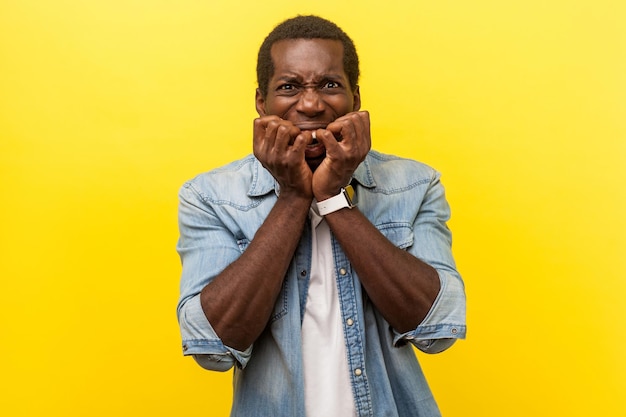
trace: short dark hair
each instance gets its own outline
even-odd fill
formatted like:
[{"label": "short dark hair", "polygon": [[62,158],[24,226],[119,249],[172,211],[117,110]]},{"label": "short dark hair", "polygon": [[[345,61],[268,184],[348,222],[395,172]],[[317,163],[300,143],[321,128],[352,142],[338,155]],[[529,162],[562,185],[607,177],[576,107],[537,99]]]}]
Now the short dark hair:
[{"label": "short dark hair", "polygon": [[328,39],[341,41],[343,46],[343,67],[353,91],[357,86],[359,75],[359,61],[354,43],[346,33],[334,23],[321,17],[310,15],[300,15],[293,18],[286,20],[275,27],[265,39],[259,50],[257,64],[257,79],[259,90],[264,98],[267,94],[269,81],[275,70],[271,56],[271,49],[274,43],[282,40],[293,39]]}]

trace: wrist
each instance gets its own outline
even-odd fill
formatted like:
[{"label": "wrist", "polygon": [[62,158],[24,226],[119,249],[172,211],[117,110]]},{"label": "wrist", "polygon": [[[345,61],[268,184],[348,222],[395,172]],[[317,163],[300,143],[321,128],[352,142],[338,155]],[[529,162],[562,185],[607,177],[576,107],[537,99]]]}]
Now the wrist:
[{"label": "wrist", "polygon": [[345,208],[351,209],[356,206],[353,204],[354,191],[351,185],[347,185],[347,186],[343,188],[335,195],[316,202],[319,214],[323,216]]}]

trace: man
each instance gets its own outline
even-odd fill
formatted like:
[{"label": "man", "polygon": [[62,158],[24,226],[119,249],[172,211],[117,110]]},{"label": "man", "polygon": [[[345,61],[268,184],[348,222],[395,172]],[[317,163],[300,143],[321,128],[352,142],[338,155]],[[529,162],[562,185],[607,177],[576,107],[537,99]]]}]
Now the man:
[{"label": "man", "polygon": [[234,366],[234,396],[231,416],[436,416],[440,415],[411,346],[437,354],[465,336],[465,292],[450,251],[449,210],[438,173],[423,164],[371,151],[369,113],[360,110],[358,57],[351,39],[335,24],[315,16],[299,16],[281,23],[268,35],[260,49],[257,66],[258,83],[252,155],[187,182],[181,189],[179,210],[180,238],[177,248],[183,265],[178,313],[185,355],[191,355],[206,369],[225,371]]}]

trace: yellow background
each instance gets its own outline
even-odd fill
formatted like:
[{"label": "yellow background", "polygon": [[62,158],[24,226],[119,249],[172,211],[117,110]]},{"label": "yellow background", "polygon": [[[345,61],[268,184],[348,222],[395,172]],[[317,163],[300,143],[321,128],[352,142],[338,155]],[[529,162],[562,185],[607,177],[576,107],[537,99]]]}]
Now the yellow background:
[{"label": "yellow background", "polygon": [[186,179],[249,153],[254,112],[255,60],[259,43],[275,24],[298,13],[317,13],[336,21],[355,40],[362,62],[362,106],[371,112],[374,148],[424,161],[442,171],[453,213],[454,250],[467,286],[469,338],[442,355],[419,355],[444,416],[626,416],[626,324],[626,221],[626,6],[622,0],[542,1],[317,1],[298,6],[295,1],[106,0],[1,0],[0,5],[0,368],[0,416],[121,416],[226,415],[231,400],[230,373],[209,373],[182,356],[175,313],[180,265],[175,251],[177,190]]}]

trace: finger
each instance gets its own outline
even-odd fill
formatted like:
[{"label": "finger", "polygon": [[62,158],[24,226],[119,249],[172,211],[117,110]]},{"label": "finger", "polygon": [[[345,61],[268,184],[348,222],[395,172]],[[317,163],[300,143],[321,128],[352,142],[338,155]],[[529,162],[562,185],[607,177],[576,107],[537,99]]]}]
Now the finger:
[{"label": "finger", "polygon": [[260,133],[264,148],[269,151],[272,150],[283,151],[293,143],[293,139],[300,133],[300,129],[287,120],[284,120],[276,116],[270,116],[259,122],[265,129]]},{"label": "finger", "polygon": [[366,111],[349,113],[342,122],[342,135],[349,140],[346,142],[355,147],[359,148],[363,146],[369,148],[371,144],[369,113]]},{"label": "finger", "polygon": [[269,115],[271,116],[267,116],[256,118],[254,122],[255,131],[265,131],[267,128],[269,124],[274,123],[280,122],[281,119],[277,116],[273,115]]},{"label": "finger", "polygon": [[356,112],[355,119],[355,125],[356,137],[359,138],[359,145],[367,146],[368,150],[371,145],[370,122],[369,117],[369,113],[366,111]]},{"label": "finger", "polygon": [[255,155],[265,153],[265,149],[267,145],[266,136],[267,124],[268,120],[263,120],[267,118],[258,118],[254,120],[253,135],[253,150]]},{"label": "finger", "polygon": [[277,116],[272,116],[267,116],[255,119],[254,122],[254,141],[259,142],[266,140],[268,136],[267,131],[270,126],[278,122],[281,119]]},{"label": "finger", "polygon": [[326,149],[327,155],[330,151],[331,154],[339,145],[337,139],[332,131],[328,129],[319,129],[315,131],[317,141],[321,142]]},{"label": "finger", "polygon": [[355,121],[357,121],[354,116],[350,114],[336,120],[327,126],[327,130],[333,133],[335,138],[336,142],[342,143],[344,146],[351,143],[355,140],[357,131],[356,130]]},{"label": "finger", "polygon": [[343,140],[344,132],[343,133],[345,119],[344,115],[343,117],[339,118],[327,125],[326,130],[330,131],[333,134],[336,141],[339,142]]},{"label": "finger", "polygon": [[293,140],[293,142],[291,146],[291,150],[298,153],[303,153],[309,143],[313,140],[312,136],[312,132],[306,131],[300,131]]},{"label": "finger", "polygon": [[275,136],[275,145],[279,150],[284,150],[293,145],[295,139],[301,132],[301,130],[290,122],[282,120],[276,127]]},{"label": "finger", "polygon": [[333,132],[339,143],[346,138],[354,139],[356,136],[362,129],[363,124],[361,116],[358,112],[351,112],[337,119],[326,127],[327,129]]}]

